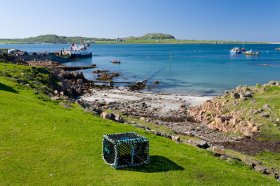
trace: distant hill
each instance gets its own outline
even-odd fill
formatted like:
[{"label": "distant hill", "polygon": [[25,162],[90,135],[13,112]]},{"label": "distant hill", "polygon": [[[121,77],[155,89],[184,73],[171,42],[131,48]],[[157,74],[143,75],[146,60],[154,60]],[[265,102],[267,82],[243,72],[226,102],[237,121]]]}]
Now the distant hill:
[{"label": "distant hill", "polygon": [[41,35],[36,37],[32,37],[20,40],[26,43],[64,43],[81,42],[91,42],[95,39],[91,38],[83,37],[76,36],[78,37],[73,37],[59,36],[50,34],[48,35]]},{"label": "distant hill", "polygon": [[143,39],[176,39],[173,35],[160,33],[148,33],[141,37]]},{"label": "distant hill", "polygon": [[33,43],[66,43],[67,41],[67,37],[54,35],[48,34],[50,35],[42,35],[35,37],[26,38],[21,40],[22,42]]},{"label": "distant hill", "polygon": [[138,37],[132,36],[125,38],[124,39],[128,41],[135,40],[139,40],[137,41],[141,40],[145,41],[150,40],[176,40],[176,39],[173,35],[161,33],[148,33],[146,34]]},{"label": "distant hill", "polygon": [[81,42],[92,42],[96,40],[94,38],[82,37],[76,36],[78,37],[73,37],[59,36],[52,34],[48,34],[46,35],[42,35],[34,37],[25,38],[23,39],[0,39],[0,42],[4,43],[69,43],[76,42],[74,43]]}]

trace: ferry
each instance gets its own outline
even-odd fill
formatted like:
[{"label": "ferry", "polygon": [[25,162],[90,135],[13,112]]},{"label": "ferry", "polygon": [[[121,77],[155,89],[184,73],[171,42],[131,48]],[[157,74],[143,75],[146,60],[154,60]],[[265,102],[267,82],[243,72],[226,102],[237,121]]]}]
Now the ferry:
[{"label": "ferry", "polygon": [[92,57],[92,52],[90,52],[88,51],[88,47],[91,45],[87,44],[78,45],[74,43],[73,42],[69,50],[62,50],[62,55],[69,56],[71,57],[69,58],[87,58]]}]

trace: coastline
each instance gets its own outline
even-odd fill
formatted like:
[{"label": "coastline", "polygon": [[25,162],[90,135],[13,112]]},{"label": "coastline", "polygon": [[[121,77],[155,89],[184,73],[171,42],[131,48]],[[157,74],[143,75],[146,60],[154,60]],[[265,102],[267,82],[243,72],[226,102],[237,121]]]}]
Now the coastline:
[{"label": "coastline", "polygon": [[86,101],[103,101],[107,103],[118,102],[127,102],[140,101],[144,99],[149,99],[148,104],[153,108],[155,108],[164,113],[165,113],[171,110],[179,110],[182,105],[191,106],[197,106],[208,100],[212,99],[215,96],[202,96],[184,95],[170,94],[166,94],[150,92],[140,91],[138,92],[134,91],[130,91],[126,88],[115,88],[107,90],[94,90],[90,93],[84,95],[79,99]]},{"label": "coastline", "polygon": [[170,94],[161,94],[146,92],[129,91],[128,89],[124,88],[102,89],[95,88],[82,95],[77,100],[77,102],[88,111],[96,114],[105,119],[109,119],[117,121],[128,122],[122,118],[125,117],[129,117],[139,121],[151,123],[160,126],[167,127],[168,129],[176,134],[181,135],[194,136],[213,143],[217,142],[234,141],[241,138],[238,136],[234,136],[209,128],[203,123],[199,123],[193,120],[193,119],[189,114],[189,108],[198,106],[213,98],[212,96],[194,96]]}]

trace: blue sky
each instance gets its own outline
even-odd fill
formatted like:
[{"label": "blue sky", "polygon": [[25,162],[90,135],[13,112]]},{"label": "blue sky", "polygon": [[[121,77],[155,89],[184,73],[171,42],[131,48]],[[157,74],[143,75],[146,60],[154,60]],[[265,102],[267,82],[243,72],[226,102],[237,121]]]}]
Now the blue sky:
[{"label": "blue sky", "polygon": [[169,33],[180,39],[210,39],[233,40],[260,41],[280,41],[280,0],[205,0],[0,0],[0,38],[20,38],[40,35],[43,34],[52,34],[72,36],[106,37],[112,38],[130,36],[139,36],[151,32],[156,32]]}]

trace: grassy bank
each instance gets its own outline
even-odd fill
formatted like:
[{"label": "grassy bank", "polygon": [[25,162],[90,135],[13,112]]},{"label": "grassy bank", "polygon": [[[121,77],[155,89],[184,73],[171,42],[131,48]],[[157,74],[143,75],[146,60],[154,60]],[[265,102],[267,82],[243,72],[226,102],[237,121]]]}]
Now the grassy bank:
[{"label": "grassy bank", "polygon": [[[226,162],[218,159],[208,152],[187,145],[179,144],[167,139],[150,134],[125,124],[120,124],[94,116],[90,113],[84,112],[78,105],[49,100],[39,92],[33,90],[30,86],[36,87],[40,90],[44,90],[44,84],[47,80],[47,72],[36,74],[35,78],[41,78],[39,82],[33,81],[28,83],[28,79],[20,85],[16,81],[34,73],[34,68],[0,63],[0,156],[0,185],[278,185],[274,179],[253,171],[246,167],[233,161]],[[102,135],[109,133],[134,131],[150,139],[150,147],[151,163],[146,166],[132,169],[114,170],[103,162],[101,155],[101,149]]]},{"label": "grassy bank", "polygon": [[[243,153],[239,153],[233,152],[229,150],[229,156],[230,154],[243,160],[247,153],[247,157],[261,162],[263,165],[274,169],[280,171],[279,151],[280,137],[280,102],[279,98],[280,92],[280,87],[278,82],[273,82],[273,81],[266,84],[247,87],[248,86],[240,86],[233,90],[229,91],[222,96],[218,96],[198,107],[199,117],[202,117],[204,122],[209,126],[215,127],[220,130],[237,134],[242,133],[248,137],[237,142],[223,143],[226,148],[241,152]],[[221,117],[230,119],[222,121],[218,119]],[[253,132],[254,125],[257,131]]]},{"label": "grassy bank", "polygon": [[[280,92],[280,87],[276,86],[266,85],[262,87],[258,85],[255,87],[250,87],[254,93],[254,97],[255,101],[251,102],[250,100],[242,101],[240,99],[238,106],[235,106],[230,102],[226,105],[229,110],[241,110],[243,113],[243,117],[251,120],[259,124],[261,127],[260,133],[262,137],[258,139],[260,142],[264,140],[269,141],[276,141],[280,142],[280,120],[279,122],[280,114],[280,102],[279,98]],[[254,157],[256,160],[260,161],[265,165],[269,167],[273,167],[280,172],[280,154],[267,151],[257,153]],[[261,114],[255,114],[252,112],[253,110],[260,111],[264,109],[263,114],[269,114],[269,117],[265,117]],[[266,111],[264,108],[266,104],[269,107]]]},{"label": "grassy bank", "polygon": [[[225,102],[225,100],[228,100],[224,106],[225,113],[232,111],[242,111],[242,117],[246,120],[254,121],[256,123],[260,126],[260,133],[263,137],[258,140],[265,140],[280,141],[280,119],[279,121],[280,115],[280,102],[279,98],[280,92],[280,87],[272,85],[257,85],[254,87],[249,87],[253,95],[253,99],[245,99],[247,100],[240,99],[236,100],[229,95],[227,95],[219,100],[220,103]],[[269,116],[265,116],[266,113]]]}]

